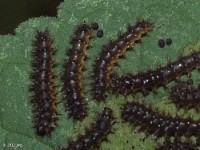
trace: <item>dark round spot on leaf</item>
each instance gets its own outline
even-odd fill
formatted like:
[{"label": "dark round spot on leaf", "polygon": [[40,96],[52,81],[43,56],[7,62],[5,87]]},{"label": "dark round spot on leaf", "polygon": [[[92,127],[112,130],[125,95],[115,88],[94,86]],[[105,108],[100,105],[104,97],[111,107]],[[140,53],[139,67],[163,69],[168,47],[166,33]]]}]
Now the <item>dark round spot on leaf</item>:
[{"label": "dark round spot on leaf", "polygon": [[163,48],[165,45],[165,41],[163,39],[159,39],[161,40],[158,40],[158,44],[160,48]]},{"label": "dark round spot on leaf", "polygon": [[98,23],[94,22],[93,24],[92,22],[92,27],[94,30],[98,30],[99,26]]},{"label": "dark round spot on leaf", "polygon": [[171,45],[172,43],[172,39],[171,38],[167,38],[166,41],[166,42],[167,45]]},{"label": "dark round spot on leaf", "polygon": [[103,38],[103,30],[101,29],[97,31],[97,37],[101,38],[102,36]]}]

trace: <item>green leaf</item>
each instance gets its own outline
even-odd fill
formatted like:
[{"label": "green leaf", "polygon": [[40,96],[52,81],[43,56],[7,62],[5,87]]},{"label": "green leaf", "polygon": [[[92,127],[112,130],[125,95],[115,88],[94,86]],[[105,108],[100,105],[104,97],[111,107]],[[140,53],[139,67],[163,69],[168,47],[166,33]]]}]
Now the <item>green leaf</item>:
[{"label": "green leaf", "polygon": [[[147,70],[147,67],[156,68],[158,63],[166,66],[168,57],[172,61],[177,60],[179,54],[188,50],[187,46],[191,44],[198,47],[200,42],[198,41],[200,33],[200,10],[199,8],[200,4],[199,0],[193,0],[189,1],[185,0],[180,1],[168,0],[170,1],[158,0],[149,1],[145,0],[86,0],[65,0],[58,8],[58,17],[47,17],[33,18],[20,24],[16,31],[16,36],[10,35],[0,36],[0,134],[0,149],[8,149],[3,146],[14,146],[21,150],[52,150],[60,146],[66,147],[68,139],[77,137],[77,135],[84,132],[84,128],[94,121],[97,113],[101,111],[104,106],[108,106],[114,110],[118,123],[114,126],[115,130],[115,134],[111,134],[108,138],[111,142],[102,142],[102,149],[109,150],[117,149],[120,150],[126,149],[131,150],[133,146],[135,150],[151,150],[155,149],[157,143],[150,135],[145,138],[145,132],[134,133],[134,128],[127,124],[121,123],[120,114],[120,107],[125,101],[134,99],[149,104],[154,104],[154,107],[158,108],[162,111],[172,112],[175,115],[178,111],[174,105],[166,103],[169,95],[167,90],[159,87],[157,95],[151,94],[145,98],[141,94],[137,94],[134,98],[130,97],[124,98],[123,96],[109,95],[106,104],[98,104],[92,99],[90,91],[86,94],[90,110],[90,114],[88,118],[82,122],[75,123],[68,119],[62,103],[58,105],[58,112],[64,115],[59,116],[58,127],[56,127],[50,138],[46,137],[42,138],[35,134],[32,121],[32,106],[30,102],[28,89],[31,83],[29,76],[32,69],[31,64],[32,42],[34,38],[36,30],[45,30],[47,27],[54,39],[54,46],[58,50],[55,58],[60,65],[55,69],[55,73],[60,76],[62,72],[62,64],[66,58],[65,53],[70,46],[69,41],[78,25],[84,22],[98,22],[101,28],[104,32],[104,38],[93,38],[91,44],[93,47],[88,50],[89,56],[92,59],[87,60],[86,65],[87,69],[85,73],[85,91],[89,90],[91,86],[92,64],[94,64],[94,59],[99,56],[100,49],[103,44],[107,44],[110,39],[116,39],[119,32],[124,32],[129,24],[133,25],[140,19],[147,19],[154,23],[154,32],[148,34],[150,35],[142,39],[143,44],[137,44],[135,48],[127,53],[127,59],[121,59],[119,63],[121,67],[115,67],[114,71],[120,74],[131,72],[135,73]],[[166,46],[162,49],[157,45],[158,39],[172,38],[173,42],[172,46]],[[195,81],[199,82],[199,73],[195,70],[192,74]],[[56,80],[59,92],[62,84],[58,77]],[[58,94],[58,101],[62,101],[62,95]],[[194,114],[193,110],[185,114],[187,115]],[[158,143],[164,141],[161,138]]]}]

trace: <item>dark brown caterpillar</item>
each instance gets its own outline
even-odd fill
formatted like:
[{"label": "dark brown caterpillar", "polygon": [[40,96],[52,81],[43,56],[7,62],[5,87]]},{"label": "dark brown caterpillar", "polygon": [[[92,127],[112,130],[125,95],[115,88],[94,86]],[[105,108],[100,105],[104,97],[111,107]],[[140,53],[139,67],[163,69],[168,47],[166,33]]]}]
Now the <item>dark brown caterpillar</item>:
[{"label": "dark brown caterpillar", "polygon": [[83,70],[85,67],[84,61],[87,56],[87,49],[89,45],[91,36],[93,32],[93,28],[98,29],[98,24],[95,23],[91,25],[85,24],[80,25],[75,32],[75,37],[71,40],[72,48],[68,50],[67,55],[69,58],[64,64],[64,71],[62,79],[64,83],[63,86],[63,92],[65,96],[65,105],[67,111],[68,109],[68,114],[69,118],[73,118],[75,120],[83,120],[87,115],[87,111],[86,104],[83,87]]},{"label": "dark brown caterpillar", "polygon": [[166,85],[172,81],[185,74],[187,74],[193,70],[200,67],[200,52],[193,52],[191,55],[183,57],[176,61],[168,64],[168,65],[164,67],[160,67],[156,70],[148,70],[147,72],[143,73],[139,73],[135,75],[131,74],[131,73],[123,75],[119,77],[116,75],[113,76],[111,85],[110,86],[113,93],[117,93],[127,96],[125,95],[133,94],[137,92],[141,92],[145,95],[146,95],[150,92],[148,91],[153,91],[157,88],[161,86],[165,86]]},{"label": "dark brown caterpillar", "polygon": [[147,107],[143,104],[141,104],[134,102],[127,102],[123,107],[121,111],[121,115],[122,119],[126,122],[129,122],[134,125],[139,126],[140,126],[140,131],[145,131],[150,134],[154,134],[157,138],[163,137],[162,136],[169,137],[188,136],[186,137],[193,136],[198,136],[200,133],[200,121],[195,121],[189,118],[185,119],[178,117],[178,116],[174,118],[169,116],[170,115],[163,115],[158,112],[154,111]]},{"label": "dark brown caterpillar", "polygon": [[200,86],[197,88],[196,89],[193,85],[193,81],[191,80],[187,80],[189,81],[179,81],[175,86],[171,88],[170,93],[172,101],[177,105],[181,107],[192,108],[198,108],[200,105]]},{"label": "dark brown caterpillar", "polygon": [[35,39],[33,43],[34,48],[33,51],[33,59],[32,61],[33,71],[31,74],[32,84],[30,90],[33,94],[31,98],[31,102],[33,103],[34,121],[37,134],[41,136],[50,135],[56,124],[57,116],[56,103],[55,88],[53,80],[55,76],[54,75],[52,70],[55,64],[53,58],[52,58],[55,51],[55,49],[51,47],[52,43],[52,40],[50,36],[48,31],[47,30],[43,32],[37,31],[37,33]]},{"label": "dark brown caterpillar", "polygon": [[164,145],[157,147],[156,150],[195,150],[195,146],[189,143],[185,142],[177,142],[175,143],[168,143]]},{"label": "dark brown caterpillar", "polygon": [[107,139],[108,134],[112,132],[112,127],[114,123],[114,119],[112,111],[110,108],[105,107],[103,111],[99,116],[94,124],[92,124],[90,129],[87,129],[85,135],[80,135],[77,141],[69,141],[68,146],[67,148],[63,148],[60,150],[93,150],[96,146],[96,148],[100,148],[100,146],[101,142]]},{"label": "dark brown caterpillar", "polygon": [[108,83],[113,70],[114,64],[115,66],[118,62],[119,57],[121,57],[125,55],[126,51],[134,46],[141,38],[143,36],[149,32],[153,30],[152,23],[151,23],[147,21],[143,20],[139,22],[137,22],[135,26],[129,26],[127,32],[120,34],[119,38],[115,41],[111,41],[108,45],[104,46],[103,47],[99,58],[96,59],[95,64],[93,68],[93,70],[94,76],[93,74],[94,81],[92,84],[92,88],[94,99],[98,101],[105,101],[107,94]]}]

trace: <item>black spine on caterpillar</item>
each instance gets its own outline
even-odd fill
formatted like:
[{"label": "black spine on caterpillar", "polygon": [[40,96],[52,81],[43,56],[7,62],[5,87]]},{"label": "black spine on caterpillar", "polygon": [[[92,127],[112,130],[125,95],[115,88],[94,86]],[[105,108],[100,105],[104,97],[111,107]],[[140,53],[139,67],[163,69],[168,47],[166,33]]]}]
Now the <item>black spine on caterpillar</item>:
[{"label": "black spine on caterpillar", "polygon": [[167,143],[164,145],[157,147],[156,150],[195,150],[195,146],[189,143],[185,142],[177,142],[175,143]]},{"label": "black spine on caterpillar", "polygon": [[60,150],[92,150],[95,148],[100,148],[100,144],[105,140],[107,139],[108,134],[112,133],[112,127],[115,122],[114,121],[113,113],[111,109],[106,107],[105,106],[103,111],[99,116],[94,124],[93,123],[89,129],[86,129],[86,131],[85,135],[80,135],[78,139],[75,141],[69,141],[68,146],[67,148],[63,148]]},{"label": "black spine on caterpillar", "polygon": [[110,80],[110,76],[112,75],[114,64],[115,66],[118,62],[119,57],[121,57],[125,55],[126,51],[134,46],[137,42],[141,40],[142,36],[146,35],[149,32],[153,30],[153,28],[152,23],[151,23],[147,21],[143,20],[138,22],[133,26],[129,26],[127,31],[124,33],[120,34],[118,39],[114,41],[112,41],[105,46],[103,46],[101,51],[100,53],[100,57],[97,58],[94,65],[93,70],[94,75],[93,76],[94,81],[92,84],[92,90],[94,99],[98,101],[98,102],[103,101],[105,101],[106,97],[107,97],[108,83]]},{"label": "black spine on caterpillar", "polygon": [[30,90],[32,93],[31,102],[33,103],[34,121],[34,126],[36,129],[37,134],[41,136],[45,136],[45,135],[49,136],[56,125],[57,115],[56,105],[56,101],[55,86],[53,81],[54,77],[53,70],[52,70],[55,65],[53,58],[52,59],[54,52],[55,54],[55,49],[51,46],[53,41],[50,36],[48,30],[47,30],[43,32],[37,31],[33,45],[34,47],[32,56],[33,56],[32,64],[33,68],[33,72],[31,74],[32,84],[30,88]]},{"label": "black spine on caterpillar", "polygon": [[196,89],[193,85],[193,81],[191,80],[187,80],[189,81],[180,81],[174,86],[170,89],[170,93],[172,101],[177,105],[181,107],[192,108],[197,108],[197,106],[200,106],[200,86],[197,88]]},{"label": "black spine on caterpillar", "polygon": [[157,138],[163,137],[161,136],[167,137],[171,137],[188,136],[186,137],[193,136],[198,136],[200,133],[200,121],[195,121],[189,118],[184,119],[177,116],[175,118],[171,117],[168,115],[163,115],[157,112],[152,110],[144,105],[145,104],[141,104],[134,102],[127,102],[123,107],[121,111],[121,116],[123,120],[137,126],[140,126],[140,131],[145,131],[150,134],[154,134]]},{"label": "black spine on caterpillar", "polygon": [[62,78],[64,84],[63,85],[63,90],[62,90],[65,97],[65,106],[68,113],[69,118],[73,118],[75,120],[83,120],[87,115],[86,101],[85,100],[83,85],[83,71],[85,67],[84,61],[87,56],[87,49],[89,45],[91,36],[94,28],[95,29],[99,27],[97,27],[97,23],[89,25],[85,24],[80,25],[75,32],[75,37],[71,40],[72,48],[68,50],[67,54],[69,58],[64,64],[64,72]]},{"label": "black spine on caterpillar", "polygon": [[145,95],[146,95],[150,92],[148,91],[153,91],[157,88],[163,86],[165,86],[172,81],[177,79],[181,76],[188,73],[197,68],[199,68],[200,64],[199,62],[200,60],[200,52],[193,52],[192,54],[187,56],[183,57],[176,61],[168,64],[167,66],[161,67],[160,67],[156,70],[148,70],[147,72],[143,73],[139,73],[135,75],[134,75],[130,73],[123,75],[119,77],[117,75],[113,75],[112,82],[111,80],[110,88],[113,93],[118,93],[124,95],[134,94],[137,92],[141,92]]}]

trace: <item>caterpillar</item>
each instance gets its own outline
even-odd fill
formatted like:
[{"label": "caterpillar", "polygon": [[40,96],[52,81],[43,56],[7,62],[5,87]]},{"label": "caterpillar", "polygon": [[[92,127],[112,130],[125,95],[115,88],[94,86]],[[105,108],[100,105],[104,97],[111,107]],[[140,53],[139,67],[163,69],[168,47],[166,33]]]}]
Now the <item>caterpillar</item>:
[{"label": "caterpillar", "polygon": [[167,65],[163,67],[159,67],[158,69],[154,70],[148,70],[147,72],[143,73],[139,73],[134,75],[130,73],[121,76],[113,75],[112,80],[110,84],[110,90],[114,93],[118,93],[124,95],[134,94],[137,92],[142,92],[144,96],[145,95],[146,95],[151,91],[155,91],[155,89],[159,87],[164,86],[172,81],[185,74],[187,74],[193,70],[200,67],[200,62],[199,64],[200,58],[200,52],[194,52],[188,56],[182,57],[178,60]]},{"label": "caterpillar", "polygon": [[185,142],[177,142],[175,143],[167,143],[164,145],[157,147],[156,150],[195,150],[195,146],[189,143]]},{"label": "caterpillar", "polygon": [[32,80],[32,85],[31,83],[30,91],[32,92],[31,101],[33,103],[34,121],[35,125],[34,126],[36,129],[36,133],[41,136],[45,136],[45,135],[49,136],[56,125],[56,120],[58,119],[57,114],[56,105],[56,101],[55,86],[53,80],[55,76],[53,73],[53,68],[55,65],[53,58],[53,54],[55,53],[55,49],[51,46],[53,41],[49,34],[48,30],[43,31],[45,32],[38,31],[33,42],[34,49],[32,54],[33,58],[32,63],[33,70],[30,76]]},{"label": "caterpillar", "polygon": [[112,41],[105,46],[103,46],[101,51],[100,53],[100,57],[97,58],[93,67],[93,77],[94,81],[92,84],[92,90],[94,99],[98,101],[98,102],[103,101],[105,101],[107,94],[108,83],[111,75],[112,75],[113,68],[118,62],[119,57],[120,57],[124,56],[127,50],[133,47],[136,43],[140,41],[141,38],[149,32],[153,30],[153,28],[152,23],[148,22],[149,21],[141,20],[143,21],[139,21],[133,26],[129,26],[126,32],[121,34],[120,34],[118,39],[114,41]]},{"label": "caterpillar", "polygon": [[178,106],[180,107],[193,108],[197,108],[199,106],[200,102],[200,86],[199,86],[196,88],[194,88],[192,80],[188,80],[186,81],[179,81],[176,85],[171,88],[170,93],[171,100]]},{"label": "caterpillar", "polygon": [[130,123],[140,127],[139,131],[145,131],[150,134],[154,134],[157,138],[163,137],[162,136],[166,137],[170,137],[187,136],[185,137],[194,136],[198,136],[200,133],[200,121],[195,121],[190,118],[188,118],[184,119],[177,116],[175,118],[171,117],[168,115],[164,115],[158,112],[154,111],[147,107],[143,104],[140,104],[136,102],[128,102],[122,107],[121,111],[121,115],[122,119],[126,122],[130,122]]},{"label": "caterpillar", "polygon": [[71,40],[72,48],[68,50],[67,55],[69,58],[64,64],[64,72],[62,77],[63,85],[63,93],[65,96],[65,105],[66,109],[68,112],[68,116],[69,118],[73,118],[75,120],[83,120],[87,115],[87,111],[85,98],[83,88],[83,70],[85,67],[84,60],[86,59],[87,55],[87,49],[89,45],[91,36],[93,32],[94,29],[98,29],[98,25],[97,23],[89,24],[84,24],[86,23],[79,25],[75,32],[75,37]]},{"label": "caterpillar", "polygon": [[88,130],[87,128],[85,135],[80,135],[78,139],[75,141],[69,141],[68,146],[67,148],[61,148],[61,150],[91,150],[95,148],[100,148],[100,146],[101,142],[107,139],[108,134],[112,132],[111,130],[114,123],[115,123],[112,110],[110,108],[106,107],[104,107],[103,112],[100,114],[95,123],[94,122]]}]

